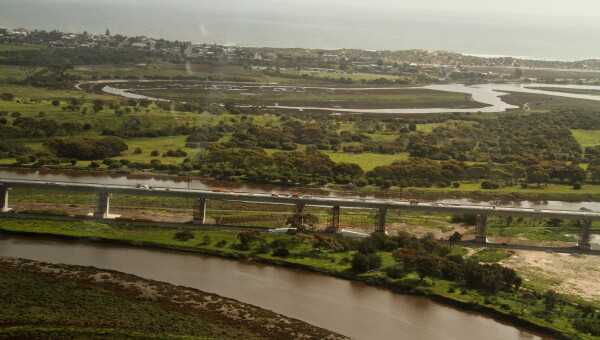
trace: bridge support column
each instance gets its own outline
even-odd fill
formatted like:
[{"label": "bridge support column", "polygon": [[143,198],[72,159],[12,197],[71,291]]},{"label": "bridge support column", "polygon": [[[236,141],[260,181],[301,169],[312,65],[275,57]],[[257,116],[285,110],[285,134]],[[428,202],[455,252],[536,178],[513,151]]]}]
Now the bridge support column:
[{"label": "bridge support column", "polygon": [[0,185],[0,212],[7,212],[11,210],[8,206],[9,198],[9,192],[10,188],[5,185]]},{"label": "bridge support column", "polygon": [[386,222],[387,208],[379,208],[377,212],[377,218],[375,231],[377,232],[381,232],[385,233],[385,226]]},{"label": "bridge support column", "polygon": [[306,206],[307,205],[303,203],[299,203],[295,205],[294,210],[294,226],[298,227],[298,228],[302,227],[303,223],[303,219],[302,215],[304,212]]},{"label": "bridge support column", "polygon": [[590,220],[582,220],[582,229],[578,246],[579,249],[590,250],[591,248],[591,227],[592,221]]},{"label": "bridge support column", "polygon": [[327,227],[327,232],[334,233],[340,232],[339,231],[339,222],[340,210],[340,206],[334,206],[331,211],[330,220],[330,224],[328,228]]},{"label": "bridge support column", "polygon": [[205,223],[206,207],[207,199],[205,198],[197,198],[194,206],[193,219],[192,223],[201,225]]},{"label": "bridge support column", "polygon": [[477,229],[477,234],[475,238],[475,242],[480,243],[487,243],[487,235],[486,231],[487,227],[487,216],[483,214],[479,216],[479,221]]},{"label": "bridge support column", "polygon": [[97,194],[97,200],[96,209],[92,216],[95,218],[105,218],[109,217],[109,199],[111,195],[110,193],[102,192]]}]

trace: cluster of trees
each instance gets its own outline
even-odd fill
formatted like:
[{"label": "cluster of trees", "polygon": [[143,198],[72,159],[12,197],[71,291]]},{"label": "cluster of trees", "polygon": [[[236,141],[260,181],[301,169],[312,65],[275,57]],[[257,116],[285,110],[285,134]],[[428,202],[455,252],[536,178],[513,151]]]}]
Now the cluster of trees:
[{"label": "cluster of trees", "polygon": [[49,48],[35,49],[28,49],[0,52],[0,64],[7,65],[13,65],[37,67],[44,67],[54,72],[61,73],[77,65],[111,64],[132,63],[136,63],[148,61],[152,55],[147,52],[134,49],[102,49],[81,47],[70,49]]},{"label": "cluster of trees", "polygon": [[214,175],[225,178],[233,176],[246,176],[251,179],[266,181],[280,180],[282,182],[287,182],[308,184],[315,181],[324,184],[338,177],[348,182],[362,178],[364,173],[360,166],[353,163],[335,163],[327,155],[311,150],[303,152],[279,152],[269,155],[261,148],[242,148],[231,142],[217,143],[208,143],[206,150],[196,153],[195,166]]},{"label": "cluster of trees", "polygon": [[52,89],[69,89],[73,87],[73,82],[81,79],[81,77],[74,75],[70,75],[63,72],[54,72],[47,69],[43,69],[28,76],[18,84],[29,86],[42,87]]},{"label": "cluster of trees", "polygon": [[65,138],[53,138],[44,143],[44,146],[53,153],[60,157],[72,158],[80,160],[86,160],[103,159],[109,157],[113,157],[128,149],[128,146],[120,138],[109,136],[110,137],[77,139]]},{"label": "cluster of trees", "polygon": [[[32,149],[28,147],[21,141],[7,140],[0,139],[0,156],[5,157],[16,157],[22,155],[26,155],[31,153]],[[0,129],[0,136],[2,136],[2,132]],[[0,128],[1,130],[1,125]]]},{"label": "cluster of trees", "polygon": [[444,161],[436,161],[424,158],[412,158],[405,161],[395,162],[389,165],[376,167],[365,174],[369,183],[384,187],[397,186],[403,187],[412,186],[426,186],[437,185],[442,187],[451,185],[452,181],[468,180],[473,181],[482,181],[482,188],[487,189],[498,188],[500,184],[508,186],[518,183],[522,180],[539,185],[550,182],[567,183],[573,185],[585,181],[589,173],[591,177],[600,179],[600,167],[594,166],[586,170],[575,164],[569,164],[563,161],[545,161],[533,163],[527,166],[514,162],[506,164],[496,164],[490,163],[469,165],[454,160]]},{"label": "cluster of trees", "polygon": [[533,114],[526,116],[508,116],[486,120],[475,119],[473,123],[459,123],[452,125],[447,124],[434,129],[428,133],[417,133],[401,135],[395,142],[402,145],[411,156],[442,160],[452,159],[467,161],[506,163],[513,161],[523,164],[538,161],[564,160],[569,161],[580,160],[582,153],[581,148],[562,118],[562,114]]},{"label": "cluster of trees", "polygon": [[[13,138],[51,138],[57,136],[68,136],[72,137],[77,134],[85,130],[89,130],[92,126],[89,124],[78,125],[77,123],[67,122],[60,124],[56,121],[52,119],[37,119],[29,117],[24,117],[20,116],[14,119],[12,126],[0,124],[0,139]],[[0,118],[0,123],[3,123],[2,118]]]},{"label": "cluster of trees", "polygon": [[420,238],[405,232],[399,232],[397,236],[390,237],[382,233],[375,233],[368,238],[361,240],[357,247],[358,252],[352,260],[352,269],[357,272],[363,272],[381,267],[381,260],[377,254],[378,251],[392,251],[396,264],[386,269],[387,274],[394,279],[415,271],[421,280],[427,277],[434,278],[440,278],[452,281],[461,282],[473,288],[482,289],[492,292],[520,287],[522,280],[514,270],[495,264],[490,265],[482,264],[472,259],[465,260],[461,255],[451,255],[452,247],[435,239],[431,233]]},{"label": "cluster of trees", "polygon": [[306,233],[299,233],[285,239],[279,239],[268,245],[262,235],[256,231],[246,231],[238,234],[239,244],[234,247],[238,249],[247,251],[257,247],[261,252],[266,253],[273,248],[275,256],[288,256],[292,248],[298,249],[301,253],[307,255],[311,252],[324,253],[327,257],[330,252],[343,253],[353,250],[357,251],[351,259],[346,261],[354,272],[359,273],[382,268],[383,263],[382,258],[378,252],[382,251],[391,252],[395,260],[395,264],[385,268],[385,272],[392,278],[399,278],[410,273],[415,272],[422,281],[426,278],[438,278],[462,283],[472,288],[481,289],[494,293],[503,290],[511,290],[520,287],[522,280],[512,269],[496,264],[481,264],[473,259],[465,259],[459,255],[451,255],[452,249],[450,245],[435,239],[431,233],[420,238],[405,232],[401,232],[396,236],[392,237],[381,233],[374,233],[367,238],[360,240],[344,238],[338,235],[334,236]]}]

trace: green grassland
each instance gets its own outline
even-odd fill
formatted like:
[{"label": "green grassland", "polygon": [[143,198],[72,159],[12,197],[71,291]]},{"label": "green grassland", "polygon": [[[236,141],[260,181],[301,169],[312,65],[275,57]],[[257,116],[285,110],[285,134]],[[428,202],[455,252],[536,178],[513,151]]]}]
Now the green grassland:
[{"label": "green grassland", "polygon": [[329,156],[334,162],[349,162],[358,164],[364,171],[368,171],[378,166],[391,164],[395,161],[400,161],[408,159],[408,153],[390,154],[379,154],[366,152],[358,154],[335,152],[331,150],[320,151]]},{"label": "green grassland", "polygon": [[503,96],[502,99],[510,104],[521,106],[527,104],[530,108],[529,112],[548,112],[552,110],[569,109],[577,108],[587,110],[598,110],[598,101],[594,100],[581,99],[564,97],[538,94],[513,92],[509,92],[509,95]]},{"label": "green grassland", "polygon": [[600,130],[590,130],[574,129],[570,129],[573,135],[584,150],[587,146],[595,146],[600,145]]},{"label": "green grassland", "polygon": [[[85,80],[98,79],[109,76],[112,78],[118,78],[135,77],[142,79],[146,76],[154,77],[158,76],[167,77],[196,77],[201,78],[216,77],[221,78],[234,77],[254,82],[274,83],[285,84],[321,84],[325,82],[331,82],[328,78],[333,74],[326,73],[318,74],[313,77],[301,78],[296,79],[267,74],[260,70],[247,68],[240,66],[195,64],[188,63],[180,64],[176,64],[160,61],[155,61],[149,64],[145,63],[112,65],[82,65],[68,71],[68,74],[79,76]],[[356,81],[363,79],[368,80],[381,78],[392,79],[397,78],[392,76],[363,73],[358,73],[354,74],[341,74],[345,78],[350,78]],[[334,78],[338,78],[337,74]]]},{"label": "green grassland", "polygon": [[[27,77],[32,75],[36,72],[42,70],[42,68],[29,67],[23,66],[0,65],[0,83],[11,83],[21,81]],[[2,88],[4,91],[4,84]]]},{"label": "green grassland", "polygon": [[600,95],[600,90],[588,89],[567,88],[553,87],[528,87],[528,88],[547,91],[558,92],[566,93],[581,94]]},{"label": "green grassland", "polygon": [[40,46],[25,45],[9,44],[0,44],[0,52],[18,51],[21,50],[40,49],[46,47]]},{"label": "green grassland", "polygon": [[285,70],[280,72],[283,74],[288,74],[292,75],[301,76],[305,75],[309,77],[325,78],[328,77],[336,79],[343,78],[348,79],[348,78],[354,81],[359,81],[364,80],[368,81],[382,78],[384,79],[393,80],[398,79],[398,76],[383,74],[375,74],[356,72],[358,73],[332,73],[324,72],[308,71],[304,70],[298,71]]},{"label": "green grassland", "polygon": [[[563,69],[539,68],[533,68],[522,67],[518,68],[522,71],[522,78],[542,78],[565,79],[595,79],[600,77],[600,71],[593,70]],[[515,67],[487,66],[468,66],[466,67],[469,71],[484,72],[492,72],[500,74],[514,74],[515,70]]]},{"label": "green grassland", "polygon": [[203,102],[219,102],[223,101],[246,102],[267,102],[272,103],[276,102],[282,105],[306,105],[310,106],[321,104],[330,106],[334,104],[340,106],[349,105],[366,107],[392,105],[396,107],[481,107],[484,105],[472,101],[469,94],[429,90],[410,90],[410,93],[402,93],[402,89],[394,93],[387,94],[367,93],[354,93],[350,94],[338,93],[307,93],[297,92],[292,94],[286,93],[257,93],[251,96],[226,91],[212,90],[202,91],[198,89],[167,89],[165,90],[138,90],[134,92],[154,97],[178,100],[191,100]]}]

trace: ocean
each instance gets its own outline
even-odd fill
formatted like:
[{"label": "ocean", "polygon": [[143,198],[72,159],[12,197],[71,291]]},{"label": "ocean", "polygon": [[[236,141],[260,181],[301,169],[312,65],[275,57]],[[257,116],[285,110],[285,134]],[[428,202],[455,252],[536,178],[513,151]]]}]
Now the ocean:
[{"label": "ocean", "polygon": [[482,56],[510,56],[533,59],[569,61],[600,58],[600,21],[597,17],[534,15],[536,13],[502,14],[393,8],[371,6],[366,2],[360,6],[344,6],[341,2],[325,4],[314,3],[310,6],[297,2],[263,0],[258,7],[254,1],[230,0],[213,1],[103,0],[0,0],[0,28],[56,29],[71,32],[103,33],[108,27],[112,34],[135,35],[203,43],[230,44],[253,47],[292,47],[330,49],[351,48],[370,50],[395,50],[412,49],[443,50]]}]

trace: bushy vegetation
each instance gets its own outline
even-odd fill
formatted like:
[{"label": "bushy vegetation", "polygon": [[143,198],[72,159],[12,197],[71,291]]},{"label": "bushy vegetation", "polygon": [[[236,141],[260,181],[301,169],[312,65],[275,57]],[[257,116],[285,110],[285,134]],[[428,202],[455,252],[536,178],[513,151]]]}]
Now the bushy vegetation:
[{"label": "bushy vegetation", "polygon": [[45,145],[49,150],[61,157],[65,157],[85,160],[102,159],[108,157],[113,157],[128,149],[128,147],[119,137],[112,137],[95,138],[88,138],[80,140],[67,138],[55,138],[47,141]]}]

